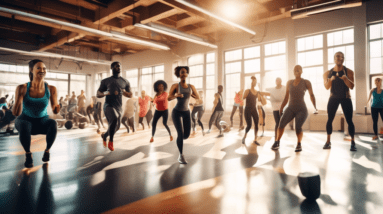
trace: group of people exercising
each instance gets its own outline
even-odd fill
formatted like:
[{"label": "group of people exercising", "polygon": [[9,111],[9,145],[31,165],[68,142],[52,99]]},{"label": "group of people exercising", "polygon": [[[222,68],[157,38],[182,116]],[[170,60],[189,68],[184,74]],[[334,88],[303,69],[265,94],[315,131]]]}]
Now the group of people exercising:
[{"label": "group of people exercising", "polygon": [[[271,148],[278,151],[285,126],[294,119],[297,138],[296,152],[302,151],[301,141],[303,136],[302,127],[308,116],[308,111],[304,99],[304,94],[308,91],[313,105],[316,111],[316,101],[310,81],[302,78],[303,67],[297,65],[294,69],[295,79],[289,80],[284,87],[280,78],[276,78],[276,87],[270,88],[263,92],[256,90],[257,80],[255,76],[251,77],[251,88],[237,92],[230,120],[233,127],[233,115],[238,107],[240,112],[240,130],[244,129],[242,118],[244,113],[247,125],[242,141],[244,143],[254,121],[254,143],[260,145],[257,141],[259,113],[263,114],[263,126],[265,113],[262,107],[257,107],[257,101],[262,105],[266,105],[266,97],[269,97],[273,110],[273,114],[275,121],[275,141]],[[57,135],[57,124],[55,120],[49,118],[47,111],[48,103],[51,103],[53,113],[58,114],[66,105],[66,101],[58,103],[56,87],[47,84],[44,80],[46,72],[46,65],[40,60],[31,60],[29,64],[29,71],[30,82],[18,86],[16,90],[15,102],[11,112],[16,116],[16,127],[19,132],[19,139],[26,153],[25,167],[33,167],[32,155],[30,151],[31,135],[42,134],[46,135],[47,146],[42,159],[44,162],[49,161],[49,151]],[[203,98],[203,91],[198,92],[194,86],[185,82],[190,72],[188,66],[177,66],[173,74],[179,78],[180,82],[172,85],[168,94],[166,81],[158,80],[154,85],[155,97],[151,98],[143,92],[138,102],[141,107],[139,114],[139,123],[144,127],[142,121],[149,111],[147,105],[154,105],[156,110],[153,117],[151,142],[153,142],[158,120],[162,117],[163,123],[169,134],[171,142],[173,138],[167,123],[169,114],[168,101],[177,100],[171,115],[177,134],[176,140],[179,153],[178,161],[182,164],[188,163],[183,154],[183,141],[189,138],[192,128],[195,135],[197,122],[201,127],[203,136],[205,133],[201,119],[204,113]],[[129,81],[121,76],[121,63],[114,61],[111,65],[112,76],[102,80],[97,93],[97,98],[106,98],[103,108],[108,124],[108,130],[101,135],[103,140],[103,146],[114,152],[114,136],[120,126],[121,121],[128,131],[130,126],[135,132],[134,117],[137,108],[137,99],[132,98]],[[328,120],[326,125],[327,139],[323,149],[331,149],[332,124],[339,105],[341,105],[348,125],[348,130],[351,137],[351,151],[356,151],[354,135],[355,129],[352,119],[353,115],[353,108],[349,90],[354,88],[354,72],[344,66],[344,56],[343,52],[337,52],[334,57],[335,67],[323,74],[324,85],[326,89],[332,89],[328,104]],[[375,80],[376,88],[371,90],[369,99],[373,96],[372,109],[375,135],[372,139],[377,139],[377,122],[379,112],[383,120],[383,96],[381,86],[382,79]],[[207,133],[211,131],[212,124],[216,125],[220,132],[219,136],[223,136],[222,118],[224,113],[222,92],[224,88],[220,85],[214,99],[214,105]],[[102,105],[93,98],[91,104],[87,109],[82,105],[77,105],[80,112],[89,116],[89,112],[99,112]],[[124,114],[122,114],[122,96],[129,98],[126,104]],[[76,103],[67,99],[68,103],[67,111]],[[76,99],[81,100],[85,99],[83,93]],[[194,104],[189,103],[191,96],[195,99]],[[191,113],[189,106],[194,106]],[[100,117],[100,113],[96,117]]]}]

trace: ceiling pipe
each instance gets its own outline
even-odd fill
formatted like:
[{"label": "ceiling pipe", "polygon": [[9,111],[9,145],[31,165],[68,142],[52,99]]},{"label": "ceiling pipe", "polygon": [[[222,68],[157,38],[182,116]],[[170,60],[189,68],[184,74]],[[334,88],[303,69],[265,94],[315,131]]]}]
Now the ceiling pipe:
[{"label": "ceiling pipe", "polygon": [[343,0],[335,0],[333,1],[324,3],[311,6],[297,9],[290,10],[292,19],[296,19],[305,18],[311,15],[327,12],[342,9],[355,7],[362,6],[362,1],[357,2],[347,3]]},{"label": "ceiling pipe", "polygon": [[124,42],[137,44],[154,48],[162,50],[171,50],[167,45],[160,43],[149,41],[134,37],[126,35],[119,35],[87,27],[70,23],[49,18],[42,16],[24,12],[7,8],[0,7],[0,12],[2,12],[25,17],[42,21],[57,25],[60,27],[64,26],[68,29],[76,32],[80,31],[87,35],[91,34],[96,36],[105,37],[114,41],[120,41]]}]

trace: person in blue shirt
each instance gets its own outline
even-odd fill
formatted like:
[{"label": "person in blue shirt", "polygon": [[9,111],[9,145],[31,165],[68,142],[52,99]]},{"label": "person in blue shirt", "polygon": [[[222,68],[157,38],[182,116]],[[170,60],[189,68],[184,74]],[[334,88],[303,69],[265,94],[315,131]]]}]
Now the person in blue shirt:
[{"label": "person in blue shirt", "polygon": [[370,94],[367,103],[367,107],[368,105],[372,95],[373,99],[371,105],[371,115],[373,120],[373,124],[374,134],[375,134],[372,139],[375,140],[378,138],[377,127],[378,125],[379,113],[383,121],[383,95],[381,86],[382,84],[382,79],[380,78],[376,78],[375,81],[376,88],[373,88],[370,92]]}]

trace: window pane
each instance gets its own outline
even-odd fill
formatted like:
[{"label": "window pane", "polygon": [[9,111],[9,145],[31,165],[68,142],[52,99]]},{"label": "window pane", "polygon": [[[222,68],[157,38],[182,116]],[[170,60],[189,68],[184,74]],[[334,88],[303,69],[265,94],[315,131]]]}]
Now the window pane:
[{"label": "window pane", "polygon": [[245,73],[249,73],[260,72],[260,59],[256,59],[252,60],[248,60],[244,62],[244,71]]},{"label": "window pane", "polygon": [[142,68],[142,74],[151,74],[152,72],[151,71],[151,67],[147,67],[149,68]]},{"label": "window pane", "polygon": [[155,74],[156,73],[160,73],[164,72],[164,65],[159,65],[161,66],[155,66],[154,69]]},{"label": "window pane", "polygon": [[281,42],[279,42],[268,44],[265,45],[265,55],[267,56],[272,55],[281,54],[285,53],[286,45],[285,41]]},{"label": "window pane", "polygon": [[71,74],[71,80],[80,80],[85,81],[86,80],[86,76],[85,75],[81,75]]},{"label": "window pane", "polygon": [[284,55],[280,55],[282,56],[278,56],[265,58],[265,70],[280,70],[285,68],[286,60],[286,56]]},{"label": "window pane", "polygon": [[207,76],[206,79],[206,88],[209,89],[215,89],[215,76]]},{"label": "window pane", "polygon": [[244,51],[244,58],[247,59],[252,58],[256,58],[260,57],[260,46],[255,46],[257,47],[245,48]]},{"label": "window pane", "polygon": [[279,52],[277,53],[281,54],[284,54],[286,51],[286,43],[284,40],[283,42],[279,42]]},{"label": "window pane", "polygon": [[334,35],[334,45],[339,45],[343,44],[343,36],[342,31],[338,32],[335,32]]},{"label": "window pane", "polygon": [[206,61],[207,63],[211,62],[215,62],[215,53],[208,53],[206,56]]},{"label": "window pane", "polygon": [[343,44],[352,43],[354,42],[354,29],[350,29],[348,30],[344,30],[343,33]]},{"label": "window pane", "polygon": [[305,46],[305,50],[309,50],[314,48],[314,38],[312,37],[308,37],[304,40],[306,40]]},{"label": "window pane", "polygon": [[266,72],[264,78],[262,78],[262,90],[264,90],[267,88],[275,87],[275,84],[276,78],[281,78],[282,80],[282,84],[285,85],[287,81],[286,76],[286,71],[284,70],[276,70],[278,71],[274,71]]},{"label": "window pane", "polygon": [[272,55],[275,55],[279,53],[279,44],[278,43],[275,43],[271,44],[272,48]]},{"label": "window pane", "polygon": [[234,63],[226,63],[225,68],[226,73],[234,73],[241,72],[241,62],[236,62]]},{"label": "window pane", "polygon": [[138,77],[130,77],[128,80],[130,84],[130,87],[134,87],[134,88],[138,87]]},{"label": "window pane", "polygon": [[374,25],[370,25],[369,28],[370,31],[369,32],[371,41],[373,39],[381,38],[381,24],[376,24]]},{"label": "window pane", "polygon": [[164,73],[158,73],[154,74],[154,81],[160,80],[164,80]]},{"label": "window pane", "polygon": [[215,63],[209,63],[211,64],[207,64],[206,67],[206,75],[214,75],[215,73]]},{"label": "window pane", "polygon": [[370,56],[371,58],[376,57],[381,57],[382,55],[382,41],[380,40],[378,41],[370,42]]},{"label": "window pane", "polygon": [[68,80],[68,74],[57,73],[57,79],[64,79]]},{"label": "window pane", "polygon": [[197,54],[199,55],[194,55],[188,58],[188,63],[189,67],[191,65],[202,64],[204,61],[204,55],[202,54]]},{"label": "window pane", "polygon": [[299,38],[301,39],[297,39],[298,47],[298,51],[304,51],[305,49],[305,38]]},{"label": "window pane", "polygon": [[[234,103],[234,99],[235,93],[232,92],[237,91],[237,93],[240,89],[240,82],[241,82],[239,73],[236,74],[230,74],[226,75],[226,83],[225,87],[226,101],[226,109],[231,109]],[[213,100],[211,97],[211,102],[213,102]],[[210,96],[206,98],[209,100],[209,99]],[[207,103],[209,102],[208,100]]]},{"label": "window pane", "polygon": [[141,78],[142,90],[144,90],[145,91],[147,95],[152,96],[153,92],[153,87],[152,76],[150,75],[142,75]]},{"label": "window pane", "polygon": [[[81,94],[81,90],[87,91],[86,90],[86,81],[75,80],[71,80],[73,81],[70,81],[70,93],[75,92],[76,96],[79,96]],[[71,76],[72,78],[72,75]]]},{"label": "window pane", "polygon": [[318,35],[313,37],[314,39],[314,49],[321,48],[323,47],[323,35]]},{"label": "window pane", "polygon": [[203,76],[203,65],[197,65],[195,66],[191,66],[190,69],[190,77]]},{"label": "window pane", "polygon": [[225,52],[225,60],[226,62],[229,61],[239,60],[242,59],[242,49],[238,49],[240,50],[237,50]]},{"label": "window pane", "polygon": [[[316,100],[317,108],[321,110],[326,110],[327,108],[328,98],[330,94],[330,92],[324,88],[323,84],[323,75],[324,69],[323,71],[323,66],[317,66],[319,67],[304,68],[303,70],[302,77],[310,81],[312,85],[313,90]],[[305,98],[306,104],[311,103],[308,93],[307,92]],[[312,105],[307,105],[308,108],[313,109]]]},{"label": "window pane", "polygon": [[190,78],[190,84],[194,85],[197,90],[199,89],[203,89],[203,77],[193,77],[195,78]]},{"label": "window pane", "polygon": [[9,71],[9,65],[7,64],[0,64],[0,70],[3,71]]},{"label": "window pane", "polygon": [[16,65],[9,65],[9,71],[12,72],[16,72]]},{"label": "window pane", "polygon": [[370,61],[370,74],[373,74],[382,73],[382,58],[371,58]]},{"label": "window pane", "polygon": [[19,73],[23,73],[24,67],[20,65],[17,65],[16,71]]},{"label": "window pane", "polygon": [[205,99],[205,105],[206,109],[210,109],[208,110],[212,109],[214,104],[213,105],[213,100],[215,92],[215,89],[210,89],[212,90],[206,90]]}]

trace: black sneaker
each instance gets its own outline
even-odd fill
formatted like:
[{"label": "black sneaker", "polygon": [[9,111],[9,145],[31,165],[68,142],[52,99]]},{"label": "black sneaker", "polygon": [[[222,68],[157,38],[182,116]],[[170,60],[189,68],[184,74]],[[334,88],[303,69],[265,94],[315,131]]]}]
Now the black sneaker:
[{"label": "black sneaker", "polygon": [[26,156],[26,160],[24,164],[25,167],[28,168],[32,168],[33,166],[33,164],[32,153],[27,153]]},{"label": "black sneaker", "polygon": [[279,148],[280,141],[279,143],[279,141],[275,141],[275,142],[271,148],[273,150],[278,150]]},{"label": "black sneaker", "polygon": [[324,149],[331,149],[331,142],[328,143],[326,142],[323,148]]},{"label": "black sneaker", "polygon": [[48,162],[50,159],[50,153],[45,151],[42,159],[43,162]]},{"label": "black sneaker", "polygon": [[351,145],[350,151],[357,151],[357,150],[354,140],[353,142],[352,140]]},{"label": "black sneaker", "polygon": [[260,146],[260,143],[259,142],[255,140],[254,142],[253,140],[253,143],[259,146]]},{"label": "black sneaker", "polygon": [[296,147],[295,152],[301,152],[302,150],[302,148],[301,143],[298,143]]}]

